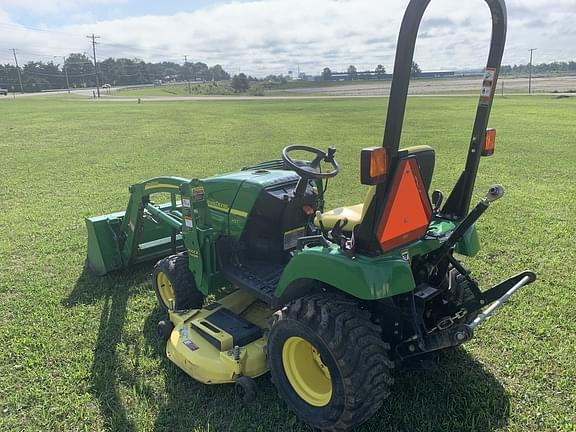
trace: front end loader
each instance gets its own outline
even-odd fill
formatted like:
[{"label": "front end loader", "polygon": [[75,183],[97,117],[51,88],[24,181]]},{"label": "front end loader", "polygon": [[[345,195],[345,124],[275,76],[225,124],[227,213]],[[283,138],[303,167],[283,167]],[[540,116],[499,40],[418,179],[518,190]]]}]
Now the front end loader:
[{"label": "front end loader", "polygon": [[146,261],[157,260],[151,280],[160,308],[167,313],[157,328],[166,345],[166,355],[192,378],[207,384],[234,383],[240,398],[247,402],[257,396],[254,378],[269,372],[283,400],[304,422],[323,430],[350,430],[375,414],[392,388],[392,368],[407,361],[419,361],[432,353],[460,346],[472,338],[477,328],[517,291],[537,278],[532,271],[524,271],[488,289],[483,289],[458,256],[475,256],[481,247],[475,223],[504,192],[502,185],[491,186],[484,197],[470,210],[475,181],[481,158],[494,153],[495,131],[487,128],[507,32],[505,0],[486,0],[492,14],[492,40],[465,165],[461,175],[445,201],[442,191],[429,191],[435,167],[435,150],[427,145],[399,148],[417,29],[430,0],[410,0],[400,31],[383,146],[363,149],[360,155],[360,180],[368,189],[363,203],[329,210],[325,209],[326,181],[340,171],[333,147],[325,151],[310,146],[294,145],[284,148],[281,159],[264,162],[229,173],[206,178],[159,177],[132,185],[126,211],[86,219],[88,234],[88,266],[99,276]]}]

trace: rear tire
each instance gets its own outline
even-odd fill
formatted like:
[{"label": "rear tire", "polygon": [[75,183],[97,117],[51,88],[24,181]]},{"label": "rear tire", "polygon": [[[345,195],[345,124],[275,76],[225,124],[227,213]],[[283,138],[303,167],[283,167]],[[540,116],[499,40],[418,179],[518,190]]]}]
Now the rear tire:
[{"label": "rear tire", "polygon": [[366,421],[378,410],[389,393],[389,386],[394,382],[389,373],[394,363],[388,358],[389,345],[382,341],[380,327],[370,321],[370,313],[360,308],[356,301],[341,296],[329,297],[326,293],[304,297],[293,301],[275,315],[278,319],[273,323],[268,340],[268,355],[272,379],[281,397],[292,411],[303,421],[316,428],[333,431],[346,431]]},{"label": "rear tire", "polygon": [[197,290],[192,272],[188,269],[188,256],[184,253],[181,253],[169,256],[157,262],[154,268],[152,276],[152,283],[160,308],[167,313],[170,308],[170,298],[174,303],[174,310],[178,311],[192,309],[198,309],[202,307],[204,298],[203,294]]}]

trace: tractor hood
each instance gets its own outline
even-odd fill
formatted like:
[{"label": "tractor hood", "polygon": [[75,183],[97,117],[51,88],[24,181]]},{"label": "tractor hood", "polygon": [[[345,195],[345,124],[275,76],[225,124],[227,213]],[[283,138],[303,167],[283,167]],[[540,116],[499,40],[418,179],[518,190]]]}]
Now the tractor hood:
[{"label": "tractor hood", "polygon": [[285,185],[294,185],[301,178],[293,171],[256,169],[235,172],[207,178],[202,180],[206,195],[207,203],[214,226],[219,231],[228,233],[232,230],[237,231],[243,226],[259,195],[265,189]]}]

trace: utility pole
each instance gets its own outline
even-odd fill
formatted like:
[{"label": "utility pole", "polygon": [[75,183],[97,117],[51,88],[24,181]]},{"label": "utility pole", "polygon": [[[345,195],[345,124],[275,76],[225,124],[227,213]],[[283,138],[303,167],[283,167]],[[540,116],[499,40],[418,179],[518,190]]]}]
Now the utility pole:
[{"label": "utility pole", "polygon": [[187,85],[188,93],[191,94],[191,89],[190,82],[188,74],[187,63],[187,55],[184,55],[184,68],[185,72],[186,80]]},{"label": "utility pole", "polygon": [[[65,74],[66,81],[66,85],[68,92],[69,93],[70,93],[70,89],[68,72],[66,66],[66,56],[62,56],[63,62],[63,71]],[[54,58],[58,58],[58,56],[54,56]]]},{"label": "utility pole", "polygon": [[67,89],[69,94],[70,94],[70,89],[69,78],[67,69],[66,64],[66,58],[67,57],[63,56],[63,69],[65,73]]},{"label": "utility pole", "polygon": [[530,53],[529,72],[529,94],[533,93],[532,92],[532,75],[533,55],[533,51],[537,50],[537,48],[533,48],[529,49]]},{"label": "utility pole", "polygon": [[100,39],[100,36],[96,36],[94,34],[90,35],[85,36],[92,40],[93,54],[94,65],[95,71],[95,77],[96,83],[97,97],[100,98],[100,89],[98,72],[96,54],[95,45],[96,47],[96,39]]},{"label": "utility pole", "polygon": [[24,93],[23,86],[22,82],[21,75],[16,54],[16,51],[13,47],[12,51],[14,56],[17,72],[19,82],[21,93]]}]

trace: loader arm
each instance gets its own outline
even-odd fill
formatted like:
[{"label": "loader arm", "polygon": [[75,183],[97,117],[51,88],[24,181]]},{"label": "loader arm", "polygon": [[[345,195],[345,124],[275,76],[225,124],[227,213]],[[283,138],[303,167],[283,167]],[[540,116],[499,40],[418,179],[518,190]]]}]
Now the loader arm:
[{"label": "loader arm", "polygon": [[[88,232],[88,265],[97,275],[103,275],[115,270],[134,264],[173,253],[183,250],[181,202],[176,198],[180,193],[180,186],[190,182],[190,180],[177,177],[157,177],[133,185],[129,187],[130,196],[126,211],[113,213],[95,217],[85,218]],[[153,194],[170,193],[170,201],[159,205],[152,205],[150,198]]]},{"label": "loader arm", "polygon": [[[176,196],[180,193],[180,186],[190,180],[177,177],[157,177],[133,185],[129,187],[130,197],[126,212],[119,230],[126,236],[121,249],[123,262],[126,267],[145,255],[145,259],[151,259],[142,247],[142,242],[150,242],[149,238],[144,239],[144,235],[150,235],[150,229],[143,229],[143,225],[148,221],[155,221],[161,229],[157,230],[155,237],[159,234],[169,234],[170,240],[170,249],[175,251],[181,247],[181,236],[177,238],[181,231],[182,222],[174,215],[169,214],[178,210],[179,203]],[[162,208],[155,207],[150,204],[150,196],[158,193],[170,193],[170,206]],[[166,237],[154,238],[154,240],[166,243]]]}]

